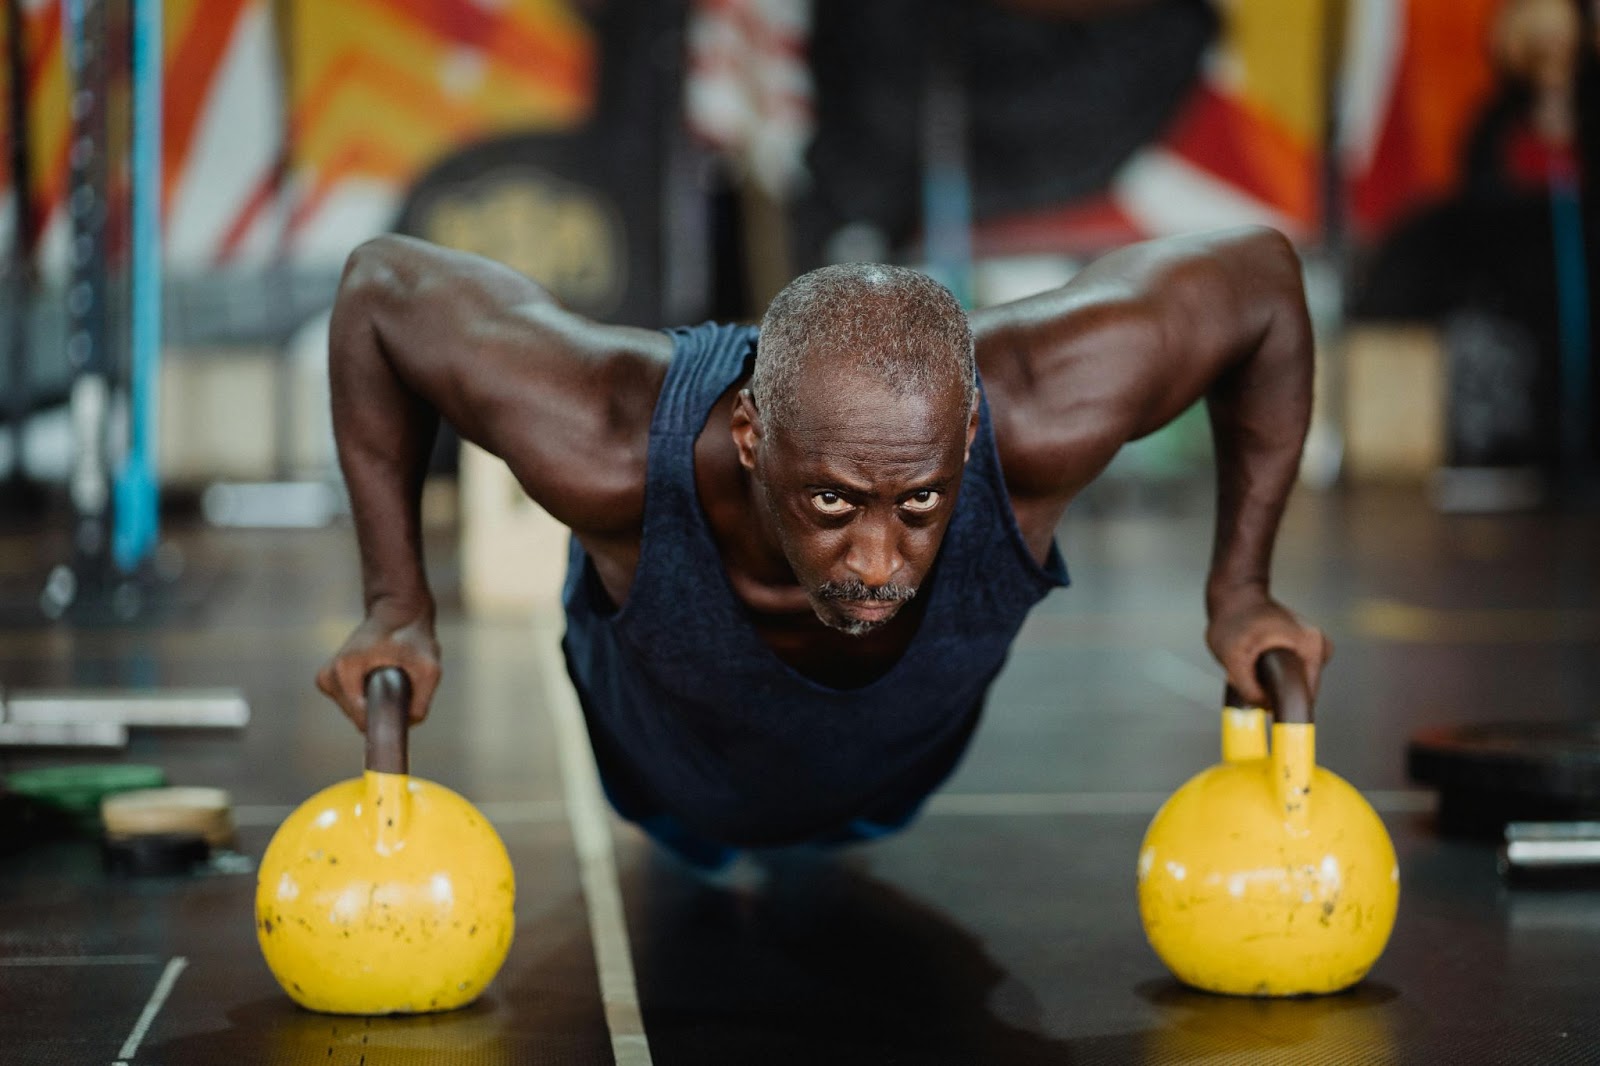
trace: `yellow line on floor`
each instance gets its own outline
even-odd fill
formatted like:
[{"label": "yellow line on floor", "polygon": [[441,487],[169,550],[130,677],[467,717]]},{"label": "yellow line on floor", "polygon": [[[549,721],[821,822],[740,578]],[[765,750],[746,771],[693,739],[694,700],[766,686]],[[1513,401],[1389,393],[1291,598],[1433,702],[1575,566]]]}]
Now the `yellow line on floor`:
[{"label": "yellow line on floor", "polygon": [[650,1066],[652,1059],[644,1029],[615,860],[609,817],[579,705],[570,685],[553,630],[544,627],[533,640],[557,737],[557,747],[566,796],[566,807],[579,860],[581,881],[589,916],[603,1006],[617,1066]]},{"label": "yellow line on floor", "polygon": [[1546,643],[1600,641],[1600,610],[1579,608],[1470,608],[1440,609],[1376,598],[1358,601],[1351,613],[1352,628],[1363,636],[1389,641],[1427,643]]}]

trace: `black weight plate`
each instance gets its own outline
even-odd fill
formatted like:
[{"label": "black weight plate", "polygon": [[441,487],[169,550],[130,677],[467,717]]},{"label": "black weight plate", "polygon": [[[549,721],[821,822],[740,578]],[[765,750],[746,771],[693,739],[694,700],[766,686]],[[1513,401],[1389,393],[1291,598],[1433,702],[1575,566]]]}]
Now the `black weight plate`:
[{"label": "black weight plate", "polygon": [[202,835],[187,833],[160,833],[102,838],[102,860],[107,872],[114,875],[136,877],[157,877],[186,875],[210,858],[210,847]]},{"label": "black weight plate", "polygon": [[1439,790],[1437,824],[1442,833],[1497,838],[1508,821],[1568,821],[1600,818],[1600,723],[1546,722],[1510,722],[1428,729],[1414,735],[1408,747],[1408,771],[1413,780]]},{"label": "black weight plate", "polygon": [[1413,779],[1446,790],[1460,789],[1494,793],[1511,793],[1563,803],[1600,803],[1600,722],[1506,722],[1428,729],[1414,735],[1408,747],[1408,771]]}]

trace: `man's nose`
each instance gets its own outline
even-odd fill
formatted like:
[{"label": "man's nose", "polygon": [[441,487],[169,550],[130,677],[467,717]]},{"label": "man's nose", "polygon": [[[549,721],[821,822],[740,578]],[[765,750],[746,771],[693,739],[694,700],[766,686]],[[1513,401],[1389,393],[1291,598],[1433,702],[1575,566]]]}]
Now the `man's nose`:
[{"label": "man's nose", "polygon": [[890,584],[904,565],[898,538],[890,522],[864,524],[851,539],[846,561],[847,566],[854,576],[867,586],[874,588]]}]

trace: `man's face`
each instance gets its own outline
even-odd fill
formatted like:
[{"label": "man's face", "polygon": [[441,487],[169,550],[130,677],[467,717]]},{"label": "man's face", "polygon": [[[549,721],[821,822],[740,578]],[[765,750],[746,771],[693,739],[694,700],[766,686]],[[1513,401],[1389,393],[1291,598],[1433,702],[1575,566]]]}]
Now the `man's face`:
[{"label": "man's face", "polygon": [[932,396],[900,396],[869,378],[846,373],[814,376],[795,398],[793,418],[779,429],[763,431],[749,393],[741,394],[732,427],[742,463],[751,472],[771,530],[820,620],[836,630],[858,636],[883,626],[915,595],[932,566],[949,523],[977,418],[964,389],[954,388]]}]

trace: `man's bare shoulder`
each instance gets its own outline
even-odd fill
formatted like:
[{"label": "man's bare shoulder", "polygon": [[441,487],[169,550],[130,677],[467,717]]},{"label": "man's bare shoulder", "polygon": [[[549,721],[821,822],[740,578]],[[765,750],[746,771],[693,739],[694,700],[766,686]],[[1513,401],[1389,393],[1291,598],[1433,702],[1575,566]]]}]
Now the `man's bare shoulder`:
[{"label": "man's bare shoulder", "polygon": [[1127,364],[1162,341],[1157,321],[1141,297],[1118,280],[1077,280],[1052,292],[973,314],[976,354],[1006,482],[1014,500],[1064,501],[1095,476],[1125,440],[1129,406],[1136,394],[1127,377]]},{"label": "man's bare shoulder", "polygon": [[1277,293],[1299,286],[1298,262],[1288,241],[1270,229],[1252,227],[1142,242],[1098,258],[1060,288],[974,313],[972,319],[979,365],[989,397],[1007,480],[1016,496],[1066,499],[1094,477],[1124,443],[1155,428],[1196,398],[1209,382],[1211,353],[1223,351],[1264,330]]},{"label": "man's bare shoulder", "polygon": [[675,348],[671,337],[659,330],[602,324],[549,303],[533,303],[512,308],[504,324],[508,331],[519,335],[531,358],[540,361],[540,384],[553,389],[591,415],[595,432],[601,439],[595,443],[616,443],[618,438],[630,439],[647,431]]},{"label": "man's bare shoulder", "polygon": [[363,244],[352,256],[340,294],[346,321],[377,331],[383,351],[410,388],[448,419],[464,437],[502,459],[534,500],[575,531],[605,535],[629,529],[641,512],[649,424],[673,349],[671,338],[658,331],[603,324],[566,309],[539,285],[498,262],[408,238],[388,236]]},{"label": "man's bare shoulder", "polygon": [[628,536],[642,519],[650,427],[674,349],[672,339],[661,331],[600,324],[547,303],[513,308],[503,325],[521,338],[526,360],[536,364],[515,388],[522,394],[504,399],[533,425],[547,429],[518,438],[520,446],[504,457],[530,494],[576,532],[593,536]]}]

